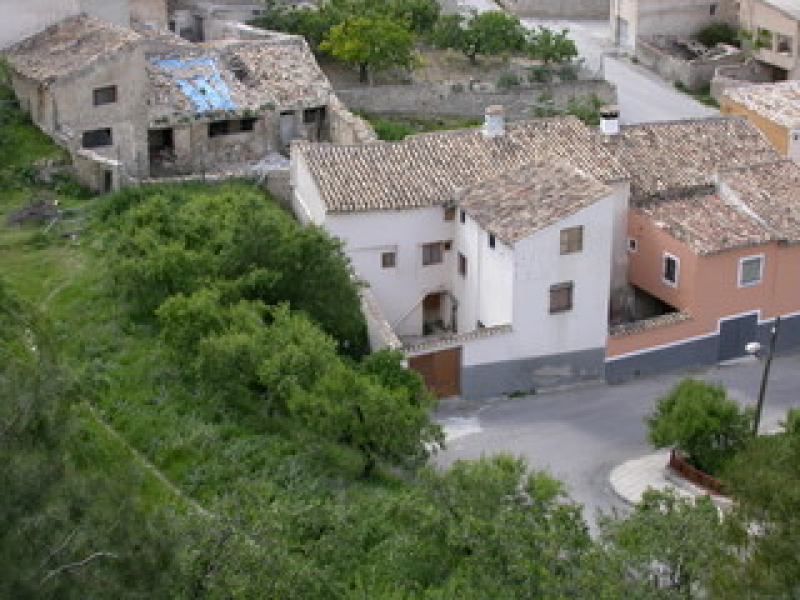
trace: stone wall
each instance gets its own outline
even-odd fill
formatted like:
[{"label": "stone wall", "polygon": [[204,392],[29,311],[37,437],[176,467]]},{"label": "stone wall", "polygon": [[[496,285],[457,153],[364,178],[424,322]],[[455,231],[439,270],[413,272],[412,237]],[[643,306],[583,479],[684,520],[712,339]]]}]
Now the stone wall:
[{"label": "stone wall", "polygon": [[740,64],[742,60],[742,53],[734,53],[712,58],[701,58],[686,60],[670,53],[664,46],[668,41],[659,42],[652,38],[648,39],[638,38],[636,45],[636,57],[640,63],[659,74],[664,79],[681,82],[685,87],[691,90],[699,90],[709,86],[714,76],[716,69],[722,66]]},{"label": "stone wall", "polygon": [[744,64],[738,65],[731,65],[717,68],[711,83],[711,95],[720,103],[726,90],[761,83],[768,83],[772,81],[772,70],[753,59]]},{"label": "stone wall", "polygon": [[504,8],[522,18],[584,19],[609,19],[610,5],[608,0],[497,0]]},{"label": "stone wall", "polygon": [[366,121],[350,112],[337,98],[333,97],[328,106],[328,131],[330,142],[337,144],[359,144],[375,142],[379,139],[370,124]]},{"label": "stone wall", "polygon": [[348,107],[376,114],[434,114],[469,117],[482,117],[487,106],[499,104],[505,107],[507,117],[511,119],[531,118],[531,107],[537,103],[543,95],[551,96],[556,107],[565,108],[570,99],[595,95],[604,103],[614,103],[616,98],[615,88],[604,80],[589,80],[527,87],[508,92],[492,91],[464,90],[462,84],[422,84],[369,87],[337,91],[337,95]]}]

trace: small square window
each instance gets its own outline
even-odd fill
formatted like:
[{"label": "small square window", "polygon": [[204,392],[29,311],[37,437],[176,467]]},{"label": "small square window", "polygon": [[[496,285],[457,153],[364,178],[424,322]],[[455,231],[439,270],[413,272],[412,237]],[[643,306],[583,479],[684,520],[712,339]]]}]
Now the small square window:
[{"label": "small square window", "polygon": [[117,102],[117,87],[113,85],[94,89],[93,92],[93,103],[95,106],[114,103]]},{"label": "small square window", "polygon": [[99,129],[83,132],[82,137],[82,146],[85,148],[94,148],[111,146],[113,143],[112,130],[109,128],[102,128],[104,129]]},{"label": "small square window", "polygon": [[490,233],[489,232],[488,239],[488,244],[490,248],[494,249],[496,246],[496,238],[494,234]]},{"label": "small square window", "polygon": [[381,253],[381,264],[382,268],[394,268],[396,265],[396,252],[392,251],[386,252]]},{"label": "small square window", "polygon": [[664,254],[663,260],[662,277],[663,282],[674,287],[677,287],[679,278],[679,259],[671,254]]},{"label": "small square window", "polygon": [[754,256],[750,257],[742,258],[739,263],[739,286],[742,287],[758,284],[762,281],[763,271],[763,256]]},{"label": "small square window", "polygon": [[456,212],[456,208],[454,207],[445,207],[444,210],[444,220],[447,221],[453,221],[455,218]]},{"label": "small square window", "polygon": [[466,221],[466,213],[464,210],[460,210],[460,221],[463,225]]},{"label": "small square window", "polygon": [[568,254],[582,251],[583,243],[583,226],[577,226],[560,230],[560,254]]},{"label": "small square window", "polygon": [[441,242],[437,242],[433,243],[425,244],[422,247],[423,254],[422,261],[424,266],[439,264],[443,262],[443,251],[442,253],[443,246]]},{"label": "small square window", "polygon": [[458,272],[462,277],[466,278],[467,274],[467,259],[462,253],[458,253]]},{"label": "small square window", "polygon": [[565,282],[550,286],[549,293],[550,306],[549,311],[551,314],[569,311],[573,308],[573,292],[574,286],[573,282]]}]

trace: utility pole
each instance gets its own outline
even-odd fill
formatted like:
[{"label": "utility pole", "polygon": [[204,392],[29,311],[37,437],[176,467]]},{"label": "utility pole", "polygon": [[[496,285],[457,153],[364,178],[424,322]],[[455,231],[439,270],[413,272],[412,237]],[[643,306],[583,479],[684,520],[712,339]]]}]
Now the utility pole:
[{"label": "utility pole", "polygon": [[772,361],[774,354],[776,342],[780,325],[780,316],[777,316],[771,330],[771,334],[768,352],[766,356],[764,366],[753,423],[753,435],[757,437],[764,403],[767,384]]}]

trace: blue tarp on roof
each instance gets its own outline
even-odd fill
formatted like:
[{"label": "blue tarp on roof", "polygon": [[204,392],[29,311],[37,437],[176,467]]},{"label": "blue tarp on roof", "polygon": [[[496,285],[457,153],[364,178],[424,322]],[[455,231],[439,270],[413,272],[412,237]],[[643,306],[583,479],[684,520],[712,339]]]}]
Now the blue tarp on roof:
[{"label": "blue tarp on roof", "polygon": [[177,86],[190,100],[197,111],[202,112],[221,110],[237,110],[237,105],[232,101],[230,89],[224,81],[218,68],[215,59],[210,57],[201,57],[190,59],[163,59],[150,61],[155,65],[171,76]]}]

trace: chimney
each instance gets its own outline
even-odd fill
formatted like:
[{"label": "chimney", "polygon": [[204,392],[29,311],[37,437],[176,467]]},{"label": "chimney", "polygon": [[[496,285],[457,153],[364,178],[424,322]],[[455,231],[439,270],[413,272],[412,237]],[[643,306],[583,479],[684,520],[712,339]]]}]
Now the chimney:
[{"label": "chimney", "polygon": [[485,113],[485,120],[483,128],[483,134],[486,139],[490,139],[500,137],[504,134],[504,127],[505,123],[504,112],[504,107],[501,105],[491,105],[486,108]]},{"label": "chimney", "polygon": [[603,135],[612,136],[619,134],[619,108],[615,105],[606,105],[600,108],[600,128]]}]

